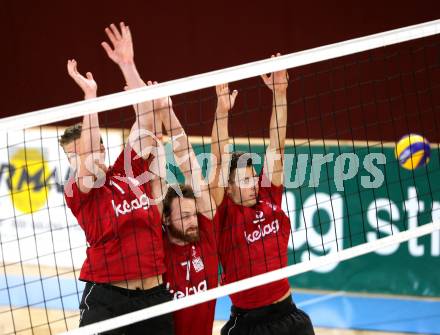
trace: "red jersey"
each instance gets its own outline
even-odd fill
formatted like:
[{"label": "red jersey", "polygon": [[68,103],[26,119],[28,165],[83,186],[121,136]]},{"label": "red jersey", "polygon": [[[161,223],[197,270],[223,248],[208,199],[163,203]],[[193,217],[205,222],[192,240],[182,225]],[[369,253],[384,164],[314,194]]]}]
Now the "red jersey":
[{"label": "red jersey", "polygon": [[[126,176],[124,165],[124,149],[112,167],[107,170],[105,184],[98,188],[91,189],[89,193],[82,193],[75,182],[71,178],[65,188],[65,194],[66,204],[71,210],[85,234],[88,246],[86,259],[82,267],[80,275],[81,280],[103,283],[160,276],[165,271],[164,256],[162,240],[161,219],[157,207],[150,204],[151,193],[149,183],[138,185],[137,180]],[[130,151],[131,165],[134,177],[138,176],[149,169],[147,161],[139,157],[135,159],[136,153],[128,147]],[[131,190],[134,186],[139,186],[138,198]]]},{"label": "red jersey", "polygon": [[[283,186],[261,187],[261,177],[259,191],[256,205],[252,207],[247,207],[234,203],[225,192],[223,201],[217,209],[220,223],[219,254],[223,270],[223,280],[226,284],[281,268],[287,266],[287,251],[291,228],[289,218],[281,208]],[[241,309],[252,309],[268,305],[281,298],[290,288],[288,280],[284,279],[231,295],[232,304]]]},{"label": "red jersey", "polygon": [[[208,219],[203,214],[197,214],[200,237],[199,242],[189,244],[182,246],[177,245],[170,242],[167,235],[163,238],[165,247],[167,271],[164,275],[164,281],[171,294],[177,299],[213,288],[217,287],[218,283],[218,260],[213,220]],[[181,310],[174,313],[175,335],[212,335],[216,301],[214,300]]]}]

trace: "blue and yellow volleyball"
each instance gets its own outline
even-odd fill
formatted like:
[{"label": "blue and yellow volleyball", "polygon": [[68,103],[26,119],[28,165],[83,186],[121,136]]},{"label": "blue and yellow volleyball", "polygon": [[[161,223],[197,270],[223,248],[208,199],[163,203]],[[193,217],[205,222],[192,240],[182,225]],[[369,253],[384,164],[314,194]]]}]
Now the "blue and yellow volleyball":
[{"label": "blue and yellow volleyball", "polygon": [[400,165],[404,168],[408,170],[413,170],[417,168],[422,167],[429,163],[430,157],[430,145],[427,139],[422,136],[418,134],[410,134],[401,138],[397,143],[395,149],[395,155],[398,160]]}]

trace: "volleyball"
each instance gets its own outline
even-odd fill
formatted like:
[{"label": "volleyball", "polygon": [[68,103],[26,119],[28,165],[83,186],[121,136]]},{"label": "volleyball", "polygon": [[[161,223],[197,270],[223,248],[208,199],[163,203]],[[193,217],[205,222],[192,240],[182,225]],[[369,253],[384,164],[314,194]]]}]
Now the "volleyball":
[{"label": "volleyball", "polygon": [[413,170],[419,167],[424,166],[429,163],[430,157],[430,145],[427,139],[420,135],[416,134],[410,134],[401,138],[397,143],[395,149],[395,155],[398,160],[400,165],[404,168],[408,170]]}]

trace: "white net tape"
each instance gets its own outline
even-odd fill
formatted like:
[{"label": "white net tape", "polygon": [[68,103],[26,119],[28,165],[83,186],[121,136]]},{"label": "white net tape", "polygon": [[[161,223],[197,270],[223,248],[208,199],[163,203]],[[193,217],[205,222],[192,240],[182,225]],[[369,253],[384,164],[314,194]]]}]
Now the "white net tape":
[{"label": "white net tape", "polygon": [[103,96],[95,99],[44,109],[29,113],[2,119],[0,125],[2,131],[28,128],[60,121],[107,110],[133,105],[143,101],[156,99],[162,97],[171,96],[210,87],[223,83],[232,82],[265,74],[270,73],[284,69],[288,69],[373,49],[416,39],[430,36],[440,33],[440,19],[420,24],[362,37],[324,46],[286,55],[272,59],[267,59],[185,78],[161,83],[153,87],[147,87]]}]

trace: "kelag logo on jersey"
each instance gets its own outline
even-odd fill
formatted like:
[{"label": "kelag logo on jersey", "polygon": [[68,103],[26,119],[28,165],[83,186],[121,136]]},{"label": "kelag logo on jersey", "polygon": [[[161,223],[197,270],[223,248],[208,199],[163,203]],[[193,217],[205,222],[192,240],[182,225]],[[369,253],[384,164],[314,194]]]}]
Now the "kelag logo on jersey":
[{"label": "kelag logo on jersey", "polygon": [[[148,196],[143,192],[140,197],[134,199],[129,202],[124,199],[122,203],[116,204],[114,200],[111,200],[112,206],[115,212],[116,218],[120,215],[125,215],[137,209],[141,209],[148,210],[150,206],[150,200]],[[114,186],[121,194],[125,194],[125,192],[118,182],[111,180],[110,185]],[[121,178],[120,182],[128,183],[133,182],[132,179],[134,178]]]},{"label": "kelag logo on jersey", "polygon": [[207,282],[208,281],[204,280],[203,281],[196,285],[190,286],[185,287],[183,291],[175,290],[174,290],[170,288],[170,284],[169,281],[166,285],[166,287],[173,296],[173,299],[178,299],[201,292],[203,292],[207,290]]},{"label": "kelag logo on jersey", "polygon": [[257,210],[255,218],[253,221],[254,224],[257,225],[257,229],[250,233],[244,232],[244,237],[249,245],[270,234],[274,234],[278,233],[279,229],[279,223],[277,219],[269,223],[262,225],[261,224],[265,223],[266,219],[265,219],[263,211]]},{"label": "kelag logo on jersey", "polygon": [[259,224],[265,221],[264,213],[262,211],[258,210],[257,209],[255,219],[253,221],[254,224]]}]

